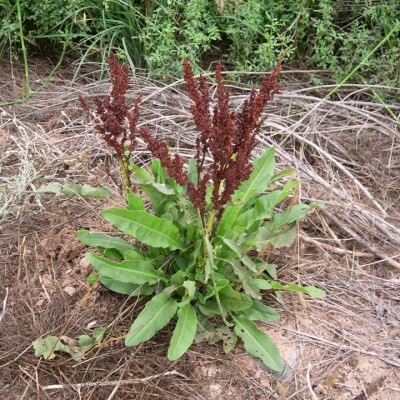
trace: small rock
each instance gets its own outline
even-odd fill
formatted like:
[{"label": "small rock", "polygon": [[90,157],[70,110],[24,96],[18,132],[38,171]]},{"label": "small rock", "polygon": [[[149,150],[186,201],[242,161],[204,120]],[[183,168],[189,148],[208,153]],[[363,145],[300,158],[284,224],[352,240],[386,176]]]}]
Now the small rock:
[{"label": "small rock", "polygon": [[36,304],[36,306],[41,307],[45,302],[45,298],[44,300],[43,298],[39,300]]},{"label": "small rock", "polygon": [[210,396],[212,399],[216,399],[217,397],[221,395],[222,389],[221,385],[217,384],[211,384],[209,388]]},{"label": "small rock", "polygon": [[93,321],[89,323],[88,323],[86,327],[88,329],[92,329],[95,325],[96,327],[97,321]]},{"label": "small rock", "polygon": [[64,290],[69,296],[73,296],[76,292],[76,289],[75,288],[71,286],[68,286],[64,288]]},{"label": "small rock", "polygon": [[83,269],[87,269],[89,268],[91,264],[90,263],[86,258],[82,258],[79,263],[80,267]]},{"label": "small rock", "polygon": [[322,384],[318,384],[315,389],[315,393],[322,395],[327,395],[327,391],[323,385]]}]

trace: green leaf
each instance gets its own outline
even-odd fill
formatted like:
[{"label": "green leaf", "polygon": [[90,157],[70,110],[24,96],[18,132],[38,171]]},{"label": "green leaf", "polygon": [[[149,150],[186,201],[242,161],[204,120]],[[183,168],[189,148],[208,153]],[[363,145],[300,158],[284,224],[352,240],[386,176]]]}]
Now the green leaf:
[{"label": "green leaf", "polygon": [[268,322],[276,320],[280,318],[280,314],[274,309],[265,305],[259,301],[253,299],[253,303],[251,307],[243,312],[246,317],[251,320],[255,320],[264,322]]},{"label": "green leaf", "polygon": [[245,310],[251,307],[252,303],[252,299],[246,295],[242,293],[236,292],[233,288],[229,286],[225,286],[224,288],[219,291],[219,297],[222,305],[226,310],[231,311],[238,311]]},{"label": "green leaf", "polygon": [[258,220],[262,220],[272,218],[275,206],[294,193],[299,183],[298,181],[290,181],[285,184],[281,190],[275,190],[268,194],[263,196],[256,199],[253,207],[250,207],[250,209],[240,214],[236,222],[238,224],[246,227],[250,227],[253,222]]},{"label": "green leaf", "polygon": [[70,181],[66,181],[64,185],[56,183],[50,183],[39,188],[36,192],[39,193],[53,193],[57,195],[72,196],[76,195],[85,197],[90,198],[96,198],[107,199],[109,196],[109,190],[105,188],[95,188],[89,185],[85,184],[82,186]]},{"label": "green leaf", "polygon": [[100,275],[98,274],[92,273],[87,277],[86,281],[88,285],[92,285],[97,282],[99,281],[100,277]]},{"label": "green leaf", "polygon": [[148,184],[154,182],[154,176],[148,171],[144,168],[138,166],[134,164],[132,167],[132,169],[134,172],[136,176],[135,183],[142,184]]},{"label": "green leaf", "polygon": [[128,204],[127,205],[127,209],[131,211],[144,211],[144,202],[142,198],[133,193],[129,193],[127,196],[127,200]]},{"label": "green leaf", "polygon": [[184,244],[180,235],[178,228],[168,220],[161,218],[159,218],[145,211],[131,211],[118,208],[102,211],[102,216],[110,223],[123,232],[150,246],[155,247],[168,248],[172,250],[177,249],[184,249]]},{"label": "green leaf", "polygon": [[153,174],[156,181],[156,182],[160,183],[164,183],[165,181],[165,170],[161,163],[160,159],[156,158],[152,161],[151,166],[151,170]]},{"label": "green leaf", "polygon": [[186,280],[183,284],[182,286],[186,289],[186,292],[190,299],[191,297],[191,300],[194,296],[197,288],[196,287],[196,282],[191,280]]},{"label": "green leaf", "polygon": [[261,299],[260,291],[259,287],[255,284],[254,279],[254,272],[253,274],[242,266],[239,262],[232,261],[231,264],[233,268],[234,272],[239,278],[243,286],[243,288],[246,294],[256,299]]},{"label": "green leaf", "polygon": [[268,290],[272,289],[272,285],[270,281],[263,279],[258,278],[254,280],[254,283],[259,289],[264,290]]},{"label": "green leaf", "polygon": [[117,281],[111,278],[104,276],[100,276],[99,281],[108,289],[114,292],[127,295],[151,295],[154,291],[154,287],[147,284],[143,284],[139,285],[134,283],[129,283]]},{"label": "green leaf", "polygon": [[193,342],[196,334],[197,324],[197,319],[196,312],[190,304],[186,304],[177,313],[178,317],[178,321],[175,328],[173,333],[168,351],[168,358],[170,361],[174,361],[180,358],[187,350]]},{"label": "green leaf", "polygon": [[242,254],[243,251],[240,246],[235,243],[231,240],[223,237],[218,237],[221,238],[224,243],[232,250],[244,265],[254,272],[257,272],[257,267],[255,263],[246,255]]},{"label": "green leaf", "polygon": [[89,252],[84,256],[102,275],[120,282],[139,284],[145,283],[154,284],[163,277],[162,271],[156,271],[150,262],[141,259],[131,260],[125,260],[120,263],[108,260],[108,259],[100,257],[93,253]]},{"label": "green leaf", "polygon": [[103,340],[107,327],[98,327],[93,330],[93,334],[92,336],[86,335],[81,335],[79,338],[78,343],[80,347],[85,347],[90,345],[91,347],[99,343]]},{"label": "green leaf", "polygon": [[69,196],[78,195],[82,195],[82,190],[81,186],[73,182],[69,181],[67,181],[64,185],[62,190],[60,193],[60,194]]},{"label": "green leaf", "polygon": [[63,353],[71,354],[70,350],[68,345],[63,345],[58,336],[47,336],[47,337],[40,339],[33,342],[33,346],[35,351],[35,356],[38,357],[43,356],[44,360],[49,360],[55,358],[55,351],[65,352]]},{"label": "green leaf", "polygon": [[303,288],[305,289],[308,295],[314,298],[322,298],[326,297],[326,293],[324,290],[317,288],[313,286],[308,286]]},{"label": "green leaf", "polygon": [[84,197],[91,198],[108,199],[110,194],[109,190],[105,188],[96,188],[86,184],[84,184],[81,188],[81,195]]},{"label": "green leaf", "polygon": [[125,346],[135,346],[153,337],[156,333],[158,331],[168,324],[175,314],[178,307],[177,302],[165,293],[160,293],[152,298],[146,305],[132,325],[125,339]]},{"label": "green leaf", "polygon": [[[220,315],[220,311],[217,303],[215,299],[211,299],[213,300],[209,300],[204,304],[202,304],[198,303],[198,307],[201,313],[206,316],[219,315]],[[224,318],[227,314],[226,310],[223,309],[224,316]]]},{"label": "green leaf", "polygon": [[252,197],[265,191],[269,186],[275,167],[275,149],[272,147],[265,151],[265,153],[259,158],[254,161],[253,166],[253,171],[247,181],[243,182],[239,188],[232,197],[232,202],[240,201],[244,204]]},{"label": "green leaf", "polygon": [[197,188],[198,181],[197,164],[197,160],[194,156],[189,162],[187,172],[189,181],[192,182]]},{"label": "green leaf", "polygon": [[238,338],[234,331],[225,326],[223,326],[216,329],[216,332],[223,342],[223,349],[225,353],[226,354],[227,354],[236,346]]},{"label": "green leaf", "polygon": [[220,341],[224,342],[223,343],[223,347],[224,351],[226,354],[230,352],[235,346],[237,342],[238,338],[234,331],[229,328],[226,326],[222,326],[214,329],[214,333],[215,334],[210,337],[208,337],[208,341],[210,344],[214,344]]},{"label": "green leaf", "polygon": [[310,296],[314,298],[324,298],[327,294],[322,290],[313,286],[309,286],[305,287],[299,285],[293,284],[284,285],[278,282],[273,281],[271,283],[274,290],[292,291],[297,292],[308,294]]},{"label": "green leaf", "polygon": [[284,368],[284,363],[280,355],[278,350],[270,337],[265,333],[257,328],[254,322],[242,315],[233,318],[235,323],[235,332],[242,340],[246,350],[249,354],[261,359],[266,366],[278,372],[282,372]]},{"label": "green leaf", "polygon": [[163,195],[172,195],[176,194],[176,192],[173,188],[169,188],[166,184],[160,183],[153,183],[152,185],[157,191]]},{"label": "green leaf", "polygon": [[134,249],[134,246],[121,238],[117,237],[113,237],[106,234],[100,233],[91,233],[86,230],[78,230],[76,233],[77,238],[83,243],[88,246],[97,247],[101,247],[105,249],[115,249],[119,251],[122,255],[127,252]]},{"label": "green leaf", "polygon": [[270,264],[268,263],[264,265],[263,268],[273,279],[277,279],[276,264]]},{"label": "green leaf", "polygon": [[225,237],[233,237],[233,235],[229,233],[233,232],[232,228],[236,223],[239,214],[242,209],[242,205],[228,205],[225,210],[222,217],[217,229],[217,235]]}]

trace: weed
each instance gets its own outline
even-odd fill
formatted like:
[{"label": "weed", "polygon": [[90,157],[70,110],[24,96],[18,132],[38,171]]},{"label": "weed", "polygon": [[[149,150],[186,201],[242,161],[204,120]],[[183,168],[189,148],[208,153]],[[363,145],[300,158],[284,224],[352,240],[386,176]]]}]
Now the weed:
[{"label": "weed", "polygon": [[[90,284],[98,281],[111,290],[123,294],[145,296],[146,304],[124,337],[126,346],[135,346],[148,340],[174,319],[176,321],[167,356],[171,361],[180,358],[194,342],[206,339],[213,344],[221,340],[225,352],[232,351],[240,337],[248,353],[259,358],[271,369],[282,372],[284,364],[274,343],[264,330],[259,329],[254,321],[270,322],[279,318],[280,313],[260,300],[277,296],[282,290],[305,293],[314,297],[323,297],[325,292],[314,287],[304,287],[294,284],[283,284],[278,281],[275,266],[265,261],[263,255],[266,251],[290,245],[295,238],[297,221],[305,217],[316,205],[295,204],[291,202],[284,207],[282,202],[290,196],[295,196],[299,182],[291,179],[279,189],[274,188],[278,180],[293,174],[293,169],[276,173],[274,148],[267,149],[263,155],[251,163],[251,154],[255,147],[255,136],[261,127],[263,107],[282,89],[277,80],[281,69],[280,62],[262,83],[259,91],[253,89],[239,112],[231,110],[229,105],[230,93],[222,81],[220,64],[216,70],[217,102],[212,106],[208,85],[203,76],[197,82],[189,62],[184,60],[184,76],[192,103],[191,112],[200,132],[196,142],[196,156],[186,165],[179,155],[171,155],[166,144],[155,139],[147,128],[143,127],[139,131],[154,158],[149,171],[133,164],[132,153],[135,147],[136,124],[138,117],[140,99],[136,101],[135,112],[131,116],[125,103],[125,93],[128,82],[127,68],[119,66],[116,55],[109,59],[113,87],[110,96],[95,100],[96,112],[91,112],[88,104],[82,99],[83,107],[104,139],[116,152],[121,163],[127,203],[126,207],[106,209],[102,213],[102,217],[120,231],[135,240],[128,241],[121,238],[82,230],[77,232],[78,238],[86,245],[97,248],[98,252],[88,252],[85,257],[98,272],[89,277]],[[50,357],[54,354],[46,346],[42,354]],[[206,153],[211,156],[211,163],[205,164]],[[149,199],[149,208],[144,202]]]}]

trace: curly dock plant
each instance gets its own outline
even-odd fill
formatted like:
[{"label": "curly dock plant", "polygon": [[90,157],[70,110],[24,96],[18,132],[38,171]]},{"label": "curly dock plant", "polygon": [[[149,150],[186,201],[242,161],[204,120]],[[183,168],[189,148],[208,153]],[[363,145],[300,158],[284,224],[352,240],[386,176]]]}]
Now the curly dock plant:
[{"label": "curly dock plant", "polygon": [[[98,253],[90,252],[85,256],[98,272],[90,277],[92,282],[97,280],[112,291],[128,295],[144,295],[146,303],[125,337],[126,346],[135,346],[150,339],[161,329],[174,320],[175,325],[168,352],[168,359],[175,360],[182,356],[195,341],[208,340],[211,344],[221,340],[225,352],[230,352],[240,338],[251,355],[258,357],[271,369],[282,372],[284,364],[274,343],[264,330],[259,329],[254,321],[269,322],[279,318],[279,313],[261,300],[276,296],[279,291],[298,291],[318,298],[325,294],[317,288],[278,283],[275,266],[263,260],[265,252],[291,244],[295,237],[297,221],[307,216],[313,206],[283,201],[290,196],[295,197],[299,181],[288,180],[277,189],[276,181],[293,174],[293,170],[275,172],[274,148],[268,148],[261,157],[251,163],[251,155],[256,145],[256,135],[263,122],[262,113],[265,106],[281,88],[277,81],[281,68],[280,62],[270,75],[265,78],[257,92],[254,88],[238,112],[230,108],[230,91],[223,83],[220,64],[216,71],[217,100],[213,106],[206,80],[202,76],[197,82],[188,61],[183,62],[184,76],[192,103],[191,111],[199,132],[196,142],[196,155],[187,163],[178,155],[172,155],[166,143],[155,139],[146,127],[136,130],[140,100],[136,101],[132,115],[125,103],[125,95],[128,85],[128,71],[119,65],[116,56],[110,56],[112,87],[111,95],[95,100],[96,110],[91,112],[87,103],[81,100],[84,109],[92,120],[96,129],[115,151],[120,161],[126,190],[127,207],[106,209],[102,213],[103,218],[132,240],[82,230],[77,232],[78,238],[88,246],[97,247]],[[149,171],[134,164],[132,154],[138,133],[142,136],[154,158]],[[206,156],[212,160],[206,164]]]}]

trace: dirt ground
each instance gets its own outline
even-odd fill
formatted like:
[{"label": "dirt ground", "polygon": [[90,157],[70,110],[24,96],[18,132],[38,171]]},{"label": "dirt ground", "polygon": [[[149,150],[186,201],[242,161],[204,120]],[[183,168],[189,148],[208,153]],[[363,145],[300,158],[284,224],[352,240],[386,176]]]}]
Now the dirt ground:
[{"label": "dirt ground", "polygon": [[[112,228],[100,218],[100,211],[107,206],[123,203],[115,178],[116,165],[112,156],[88,124],[77,104],[77,94],[104,93],[108,86],[93,66],[86,66],[72,85],[72,66],[64,66],[44,90],[24,104],[0,106],[0,211],[0,399],[242,399],[395,400],[400,398],[400,270],[398,266],[400,200],[396,191],[400,186],[400,127],[379,107],[358,96],[360,88],[348,88],[335,103],[323,103],[316,109],[314,96],[291,86],[271,105],[264,136],[260,136],[260,146],[274,142],[278,149],[279,167],[296,166],[302,181],[302,198],[323,199],[327,206],[299,226],[299,239],[295,246],[270,254],[268,259],[278,265],[279,280],[318,286],[327,292],[326,299],[315,299],[284,292],[282,302],[264,299],[281,313],[281,320],[260,325],[273,338],[286,362],[285,371],[277,376],[239,347],[226,356],[219,344],[197,343],[177,362],[168,362],[166,355],[172,328],[166,327],[149,342],[134,348],[125,348],[121,339],[144,304],[137,299],[115,294],[100,286],[90,288],[85,281],[92,269],[83,257],[87,249],[74,235],[79,228],[112,233]],[[131,87],[132,98],[139,92],[148,99],[145,117],[157,128],[157,132],[188,158],[193,154],[194,125],[188,118],[188,103],[182,91],[135,76]],[[63,341],[91,333],[94,327],[109,325],[105,339],[78,362],[62,354],[48,361],[35,357],[32,342],[46,335],[63,336]],[[62,182],[66,179],[110,188],[111,200],[87,200],[34,193],[36,189],[47,182]],[[22,71],[20,66],[3,61],[0,66],[1,103],[19,93]],[[33,86],[41,83],[48,69],[41,59],[32,66]],[[149,159],[144,149],[140,156],[144,165]],[[160,121],[167,109],[169,118]]]}]

